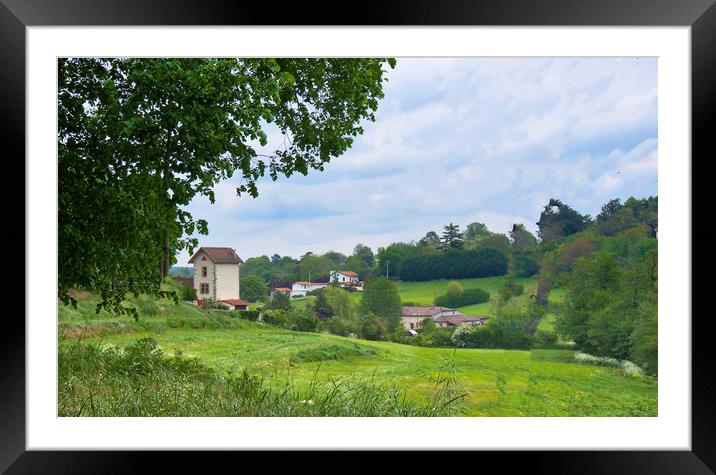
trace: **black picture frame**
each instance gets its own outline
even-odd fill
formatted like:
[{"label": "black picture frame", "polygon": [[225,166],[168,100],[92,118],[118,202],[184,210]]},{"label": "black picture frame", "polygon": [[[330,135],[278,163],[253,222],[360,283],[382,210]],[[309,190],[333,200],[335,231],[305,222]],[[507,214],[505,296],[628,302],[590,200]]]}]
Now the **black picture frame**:
[{"label": "black picture frame", "polygon": [[[259,2],[231,2],[219,0],[116,0],[0,0],[0,116],[5,137],[2,157],[6,172],[20,189],[13,194],[24,196],[25,170],[25,28],[29,26],[194,25],[430,25],[655,26],[691,26],[692,108],[692,217],[711,217],[705,213],[708,200],[697,195],[695,179],[708,180],[708,174],[693,174],[693,167],[699,162],[706,162],[712,133],[710,127],[716,112],[716,0],[604,0],[589,2],[574,0],[514,0],[488,1],[479,0],[365,2],[345,13],[336,4],[321,6],[299,2],[279,8]],[[480,452],[480,465],[496,460],[504,467],[522,463],[532,471],[557,473],[712,473],[716,468],[716,436],[714,358],[708,326],[711,312],[692,312],[692,451],[615,451],[489,452]],[[14,305],[9,304],[0,331],[0,469],[9,473],[83,473],[136,471],[140,469],[135,452],[55,452],[25,451],[25,325]],[[7,201],[4,226],[0,229],[0,241],[5,249],[24,249],[25,256],[33,250],[25,246],[25,209]],[[698,279],[692,270],[692,295],[708,295],[709,277]],[[700,227],[692,235],[692,248],[716,236]],[[424,456],[401,457],[397,460],[405,470],[415,463],[424,464]],[[182,466],[198,454],[172,452],[173,463]],[[302,455],[292,453],[290,457],[272,457],[272,461],[301,462]],[[699,257],[702,268],[709,268],[713,257]],[[246,464],[251,454],[241,454]],[[350,468],[360,469],[363,464],[358,462]],[[329,14],[319,18],[319,10]],[[232,453],[223,453],[222,458],[231,457]],[[155,457],[144,452],[145,459]]]}]

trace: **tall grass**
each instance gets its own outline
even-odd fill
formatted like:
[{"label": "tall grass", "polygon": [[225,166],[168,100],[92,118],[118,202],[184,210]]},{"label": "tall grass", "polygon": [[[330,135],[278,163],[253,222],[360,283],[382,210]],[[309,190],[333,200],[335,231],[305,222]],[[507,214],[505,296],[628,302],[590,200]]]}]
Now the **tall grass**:
[{"label": "tall grass", "polygon": [[77,342],[59,346],[59,388],[58,413],[60,417],[85,416],[359,416],[442,416],[460,415],[464,395],[457,392],[454,376],[454,367],[435,380],[435,394],[427,402],[417,403],[406,398],[397,387],[357,378],[318,378],[318,369],[306,390],[299,390],[288,377],[282,389],[272,389],[264,379],[244,371],[238,376],[222,376],[196,359],[165,355],[152,338],[144,338],[126,347]]}]

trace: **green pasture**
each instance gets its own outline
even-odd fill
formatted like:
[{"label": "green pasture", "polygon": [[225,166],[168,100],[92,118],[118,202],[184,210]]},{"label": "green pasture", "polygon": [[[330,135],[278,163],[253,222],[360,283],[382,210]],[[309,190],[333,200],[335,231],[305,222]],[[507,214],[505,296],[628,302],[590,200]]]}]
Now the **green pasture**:
[{"label": "green pasture", "polygon": [[[270,327],[259,323],[242,322],[238,327],[221,329],[158,327],[151,331],[111,334],[84,340],[110,345],[125,346],[140,338],[153,337],[165,353],[195,358],[226,375],[238,375],[244,370],[262,376],[274,389],[281,389],[289,379],[299,388],[308,386],[313,379],[326,380],[358,379],[378,384],[393,384],[415,401],[425,401],[434,393],[436,379],[452,365],[459,388],[465,395],[465,415],[476,416],[655,416],[657,409],[657,381],[650,378],[626,376],[614,368],[571,363],[571,352],[567,350],[537,350],[533,351],[425,348],[386,342],[374,342],[322,334],[297,332]],[[73,344],[73,339],[64,339],[61,344]]]}]

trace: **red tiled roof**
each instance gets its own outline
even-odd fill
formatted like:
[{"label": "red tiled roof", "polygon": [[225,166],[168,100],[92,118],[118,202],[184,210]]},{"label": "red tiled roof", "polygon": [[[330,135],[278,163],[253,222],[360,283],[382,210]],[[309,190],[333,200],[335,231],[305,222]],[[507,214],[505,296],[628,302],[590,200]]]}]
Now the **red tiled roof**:
[{"label": "red tiled roof", "polygon": [[330,283],[326,282],[310,282],[302,281],[298,281],[293,284],[308,285],[327,285]]},{"label": "red tiled roof", "polygon": [[473,322],[482,322],[483,319],[476,317],[471,317],[460,314],[454,315],[442,316],[435,319],[436,322],[443,322],[454,325],[458,325],[462,323]]},{"label": "red tiled roof", "polygon": [[449,311],[453,311],[454,309],[446,307],[442,307],[430,306],[426,307],[408,306],[403,306],[403,316],[431,316],[442,312]]},{"label": "red tiled roof", "polygon": [[192,264],[199,254],[202,251],[206,253],[213,262],[218,264],[225,263],[232,263],[241,264],[244,262],[236,253],[234,249],[227,247],[200,247],[188,262]]},{"label": "red tiled roof", "polygon": [[224,299],[219,302],[224,303],[235,306],[242,306],[246,305],[246,306],[250,305],[250,302],[244,300],[238,299]]},{"label": "red tiled roof", "polygon": [[339,271],[338,273],[343,275],[350,276],[357,276],[358,274],[354,272],[350,271]]}]

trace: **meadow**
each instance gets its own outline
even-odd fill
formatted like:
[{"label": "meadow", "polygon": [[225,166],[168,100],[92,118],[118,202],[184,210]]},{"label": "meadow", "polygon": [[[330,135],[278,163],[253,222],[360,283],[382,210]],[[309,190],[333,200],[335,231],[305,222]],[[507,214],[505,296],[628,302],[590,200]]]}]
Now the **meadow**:
[{"label": "meadow", "polygon": [[[405,305],[430,306],[436,297],[445,293],[450,280],[441,279],[441,280],[414,282],[404,282],[400,281],[395,283],[401,299]],[[464,279],[456,279],[464,289],[479,288],[490,293],[490,301],[456,308],[461,312],[471,316],[489,316],[494,314],[493,306],[498,296],[498,291],[506,285],[507,276],[495,276],[491,277]],[[519,278],[514,281],[524,287],[524,294],[513,299],[524,301],[537,292],[537,280],[535,276],[531,278]],[[310,296],[299,298],[295,298],[291,301],[297,306],[304,306],[316,297]],[[350,294],[358,304],[360,298],[360,292],[355,292]]]},{"label": "meadow", "polygon": [[[91,293],[77,293],[77,309],[60,305],[58,319],[60,354],[60,411],[63,416],[89,412],[94,415],[452,415],[481,416],[657,416],[657,379],[626,374],[619,368],[575,363],[572,350],[513,350],[430,348],[342,337],[324,333],[299,332],[229,317],[223,312],[208,312],[192,305],[142,296],[128,298],[127,305],[139,309],[140,320],[93,311],[98,299]],[[428,305],[435,293],[443,293],[448,281],[397,283],[402,300]],[[463,288],[479,287],[490,291],[492,299],[504,283],[504,277],[461,280]],[[142,359],[110,374],[109,367],[122,368],[119,362],[145,341],[157,343]],[[233,401],[247,399],[229,391],[243,391],[247,388],[274,401],[272,405],[256,402],[237,406]],[[296,408],[286,400],[306,400],[330,393],[321,408]],[[536,279],[522,279],[525,300],[535,291]],[[540,323],[541,330],[552,330],[554,316],[547,313]],[[132,373],[145,364],[157,370],[138,374]],[[157,351],[169,359],[153,361]],[[462,395],[447,408],[442,403]],[[560,290],[552,297],[556,303],[562,298]],[[178,393],[194,402],[182,401]]]},{"label": "meadow", "polygon": [[[318,382],[341,381],[360,381],[384,387],[396,387],[410,401],[427,405],[435,393],[437,383],[449,367],[464,400],[460,414],[471,416],[655,416],[657,412],[657,381],[651,378],[628,376],[616,368],[572,363],[572,352],[568,350],[537,350],[527,351],[472,349],[424,348],[388,342],[374,342],[323,334],[297,332],[217,316],[212,321],[233,320],[207,329],[206,318],[168,318],[163,323],[158,318],[152,328],[128,321],[125,327],[104,327],[104,335],[93,336],[92,331],[86,332],[82,344],[99,343],[103,348],[124,347],[147,337],[153,338],[164,353],[198,361],[225,377],[236,377],[244,372],[261,378],[272,390],[279,391],[290,382],[303,394]],[[78,338],[61,338],[61,350],[77,344]]]}]

